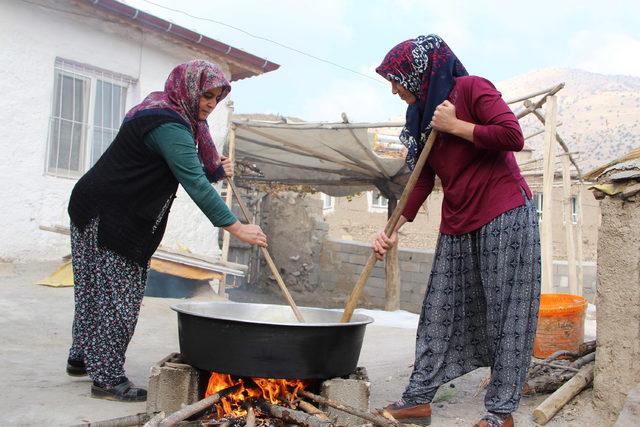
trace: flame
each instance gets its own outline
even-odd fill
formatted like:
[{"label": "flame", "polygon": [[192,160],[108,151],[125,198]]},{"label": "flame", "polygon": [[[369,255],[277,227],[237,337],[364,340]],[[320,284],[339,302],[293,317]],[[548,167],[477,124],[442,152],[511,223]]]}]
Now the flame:
[{"label": "flame", "polygon": [[231,375],[212,372],[205,395],[207,397],[218,392],[237,384],[241,385],[239,390],[224,397],[216,404],[216,408],[219,418],[229,415],[240,416],[246,416],[247,410],[241,406],[243,402],[253,398],[261,398],[273,404],[278,404],[284,401],[292,402],[297,396],[298,391],[308,386],[307,382],[299,380],[254,378],[248,379],[238,378],[234,379]]}]

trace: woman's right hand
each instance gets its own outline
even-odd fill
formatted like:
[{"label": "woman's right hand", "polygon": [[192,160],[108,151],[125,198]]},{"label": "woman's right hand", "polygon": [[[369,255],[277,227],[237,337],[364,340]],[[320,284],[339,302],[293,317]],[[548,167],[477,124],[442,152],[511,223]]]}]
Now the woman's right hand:
[{"label": "woman's right hand", "polygon": [[237,220],[235,224],[225,227],[225,230],[240,240],[244,242],[248,243],[252,245],[256,244],[263,247],[267,247],[267,238],[260,227],[258,225],[250,224],[243,224]]},{"label": "woman's right hand", "polygon": [[375,237],[372,246],[375,255],[378,260],[383,260],[386,252],[397,243],[397,232],[393,232],[390,237],[386,235],[384,230],[381,230]]}]

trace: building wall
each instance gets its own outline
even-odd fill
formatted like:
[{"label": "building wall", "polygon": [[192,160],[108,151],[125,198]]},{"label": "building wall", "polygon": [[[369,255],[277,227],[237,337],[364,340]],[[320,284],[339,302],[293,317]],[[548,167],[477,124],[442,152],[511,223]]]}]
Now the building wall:
[{"label": "building wall", "polygon": [[598,245],[598,253],[597,328],[598,346],[596,352],[596,359],[594,383],[594,403],[614,420],[625,402],[627,395],[640,381],[640,196],[637,195],[628,200],[606,197],[600,202],[603,216]]},{"label": "building wall", "polygon": [[[92,18],[59,12],[28,3],[9,0],[0,0],[0,48],[3,53],[3,65],[0,69],[0,122],[3,128],[0,146],[4,161],[0,162],[0,177],[3,184],[0,188],[0,217],[4,225],[0,230],[0,259],[25,261],[32,259],[55,259],[70,252],[67,236],[44,230],[39,227],[68,227],[69,220],[66,211],[69,194],[76,180],[45,175],[46,149],[54,83],[54,65],[56,56],[135,77],[139,81],[131,90],[126,103],[128,108],[139,102],[148,92],[162,89],[167,75],[174,66],[187,60],[204,57],[219,63],[228,75],[228,66],[216,58],[207,58],[202,54],[125,25],[104,21],[96,11],[91,11]],[[196,253],[214,255],[219,252],[216,230],[181,189],[173,208],[163,245],[172,246],[183,244]],[[214,138],[220,149],[226,136],[229,106],[225,103],[217,108],[209,120]],[[40,0],[44,6],[67,9],[84,14],[89,12],[75,10],[68,1]]]},{"label": "building wall", "polygon": [[[325,218],[329,225],[329,237],[335,239],[369,242],[374,234],[385,227],[387,216],[386,209],[371,209],[367,194],[363,193],[350,198],[335,198],[335,208],[325,211]],[[443,196],[442,191],[434,191],[429,197],[419,212],[413,223],[406,224],[400,231],[400,246],[408,248],[435,248],[441,216],[441,208]],[[598,203],[585,185],[582,190],[583,210],[583,260],[588,261],[595,261],[596,255],[598,230],[600,222],[600,213]],[[554,190],[553,203],[553,224],[554,258],[559,259],[566,259],[566,238],[563,223],[562,188],[556,186]],[[534,192],[542,192],[541,187],[532,182],[531,187]]]}]

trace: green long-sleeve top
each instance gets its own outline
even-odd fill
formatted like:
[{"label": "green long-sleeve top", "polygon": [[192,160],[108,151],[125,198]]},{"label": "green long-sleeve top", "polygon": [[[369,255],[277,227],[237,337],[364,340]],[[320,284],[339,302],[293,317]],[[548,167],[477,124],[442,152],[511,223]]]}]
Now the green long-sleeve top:
[{"label": "green long-sleeve top", "polygon": [[220,196],[207,179],[199,160],[193,138],[190,131],[184,126],[176,123],[168,123],[157,127],[144,137],[144,142],[149,149],[163,157],[175,177],[196,204],[215,227],[226,227],[236,222],[237,218],[229,209]]}]

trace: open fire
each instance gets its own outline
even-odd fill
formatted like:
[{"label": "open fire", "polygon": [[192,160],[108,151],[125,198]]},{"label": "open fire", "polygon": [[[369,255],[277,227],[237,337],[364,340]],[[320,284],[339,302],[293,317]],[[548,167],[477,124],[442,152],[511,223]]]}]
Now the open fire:
[{"label": "open fire", "polygon": [[298,392],[309,386],[309,382],[301,380],[252,378],[235,378],[228,374],[223,374],[212,372],[206,391],[205,398],[235,385],[239,386],[238,390],[225,396],[216,403],[214,408],[217,413],[217,418],[236,417],[246,416],[248,407],[254,406],[254,402],[264,401],[279,405],[284,404],[290,406],[297,397]]}]

